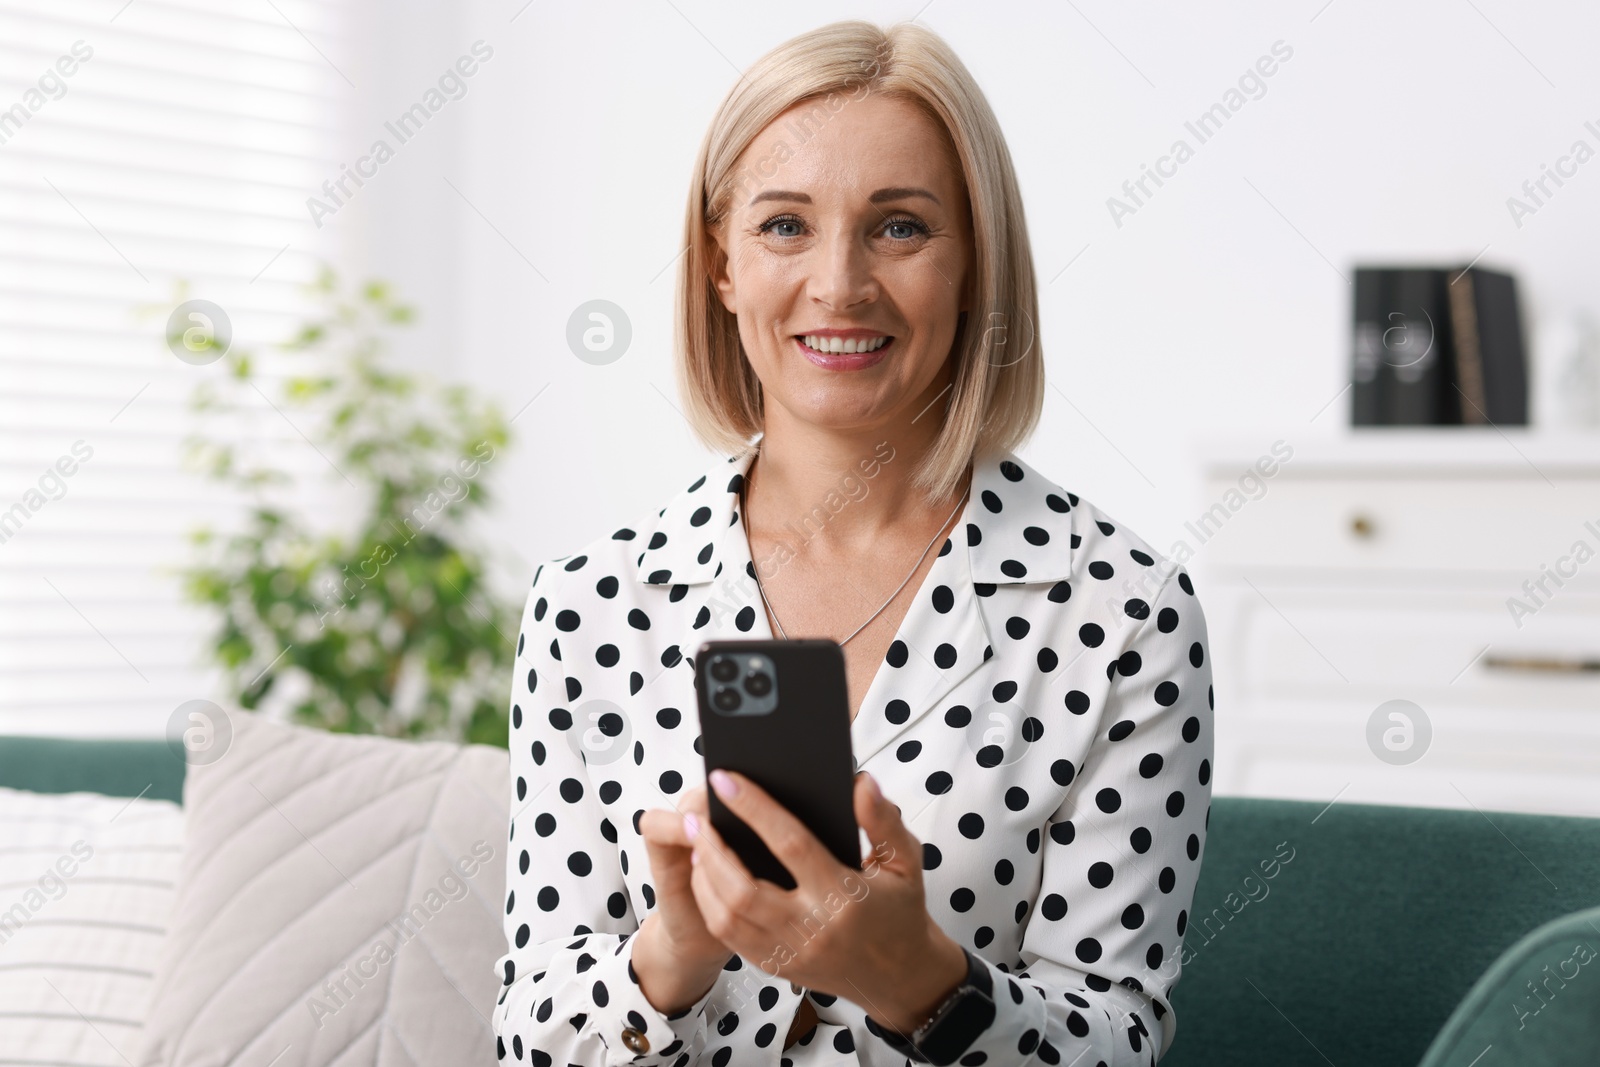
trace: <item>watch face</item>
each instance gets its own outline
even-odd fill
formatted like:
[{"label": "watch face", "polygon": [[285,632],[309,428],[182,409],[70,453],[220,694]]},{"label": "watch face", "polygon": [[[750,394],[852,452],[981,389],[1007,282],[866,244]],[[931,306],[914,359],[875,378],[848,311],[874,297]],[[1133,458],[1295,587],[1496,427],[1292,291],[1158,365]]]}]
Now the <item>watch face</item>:
[{"label": "watch face", "polygon": [[913,1035],[913,1043],[929,1062],[938,1065],[953,1063],[994,1020],[996,1013],[989,989],[988,973],[983,963],[969,951],[965,951],[968,959],[969,971],[963,982],[941,1006],[930,1020]]},{"label": "watch face", "polygon": [[996,1014],[992,998],[992,983],[990,973],[982,960],[969,950],[964,950],[968,960],[968,971],[964,980],[935,1010],[934,1015],[909,1037],[876,1026],[869,1015],[867,1021],[868,1029],[910,1060],[934,1064],[938,1067],[953,1064],[992,1023]]},{"label": "watch face", "polygon": [[918,1029],[913,1036],[918,1039],[938,1031],[946,1020],[956,1015],[962,1006],[977,997],[983,997],[982,991],[969,983],[964,983],[951,993],[935,1012],[933,1016]]}]

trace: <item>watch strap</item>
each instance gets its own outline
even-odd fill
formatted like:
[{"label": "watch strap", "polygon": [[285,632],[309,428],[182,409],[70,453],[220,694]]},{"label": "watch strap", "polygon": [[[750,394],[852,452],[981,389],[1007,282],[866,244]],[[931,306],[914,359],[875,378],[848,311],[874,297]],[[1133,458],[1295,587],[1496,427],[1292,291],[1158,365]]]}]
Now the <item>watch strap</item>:
[{"label": "watch strap", "polygon": [[914,1062],[934,1064],[938,1067],[953,1064],[992,1023],[996,1015],[991,975],[986,964],[972,952],[962,947],[969,967],[966,976],[935,1010],[932,1016],[908,1038],[898,1033],[872,1026],[886,1043]]}]

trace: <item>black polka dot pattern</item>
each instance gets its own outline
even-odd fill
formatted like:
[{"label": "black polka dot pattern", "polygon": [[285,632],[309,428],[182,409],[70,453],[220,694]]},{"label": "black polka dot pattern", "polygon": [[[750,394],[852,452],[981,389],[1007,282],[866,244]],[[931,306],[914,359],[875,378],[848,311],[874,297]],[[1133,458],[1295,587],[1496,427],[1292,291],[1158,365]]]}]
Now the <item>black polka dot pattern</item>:
[{"label": "black polka dot pattern", "polygon": [[[1174,1029],[1171,1004],[1209,816],[1214,723],[1206,621],[1182,560],[1165,557],[1125,526],[1008,453],[975,460],[972,496],[919,588],[850,728],[856,765],[873,773],[919,840],[927,909],[941,929],[981,959],[995,994],[996,1017],[958,1061],[1155,1065]],[[794,992],[786,976],[764,973],[773,960],[732,958],[700,1001],[665,1016],[641,992],[628,941],[658,899],[638,824],[644,810],[666,807],[705,779],[692,671],[703,640],[773,637],[757,591],[736,500],[752,453],[722,458],[660,509],[537,569],[523,616],[511,698],[511,813],[505,908],[507,952],[495,965],[504,987],[492,1019],[504,1060],[535,1064],[598,1063],[669,1067],[755,1063],[900,1065],[907,1061],[864,1007],[843,996]],[[790,1048],[780,1049],[803,994],[811,999],[820,1022]]]}]

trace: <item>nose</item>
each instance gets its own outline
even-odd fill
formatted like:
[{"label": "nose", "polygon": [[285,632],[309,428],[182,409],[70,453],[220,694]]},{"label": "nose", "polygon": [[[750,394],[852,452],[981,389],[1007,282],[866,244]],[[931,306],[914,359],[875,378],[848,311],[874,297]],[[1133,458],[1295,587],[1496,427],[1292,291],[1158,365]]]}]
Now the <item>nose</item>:
[{"label": "nose", "polygon": [[842,311],[877,298],[878,284],[874,274],[870,252],[856,236],[847,232],[836,231],[821,240],[816,247],[808,281],[809,294],[814,301],[834,311]]}]

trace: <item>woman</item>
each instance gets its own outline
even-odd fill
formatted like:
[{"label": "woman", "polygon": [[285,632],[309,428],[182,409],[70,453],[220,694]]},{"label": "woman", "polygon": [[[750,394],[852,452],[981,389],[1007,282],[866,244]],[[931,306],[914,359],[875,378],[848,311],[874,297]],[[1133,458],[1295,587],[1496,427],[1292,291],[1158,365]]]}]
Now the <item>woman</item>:
[{"label": "woman", "polygon": [[[1154,1064],[1173,1039],[1171,1000],[1209,812],[1212,709],[1204,618],[1187,574],[1126,528],[1029,467],[1010,451],[1030,433],[1041,409],[1045,368],[1031,335],[1037,304],[1023,213],[1007,150],[988,104],[953,52],[925,28],[846,21],[800,36],[758,61],[721,106],[695,166],[679,295],[678,376],[691,424],[722,455],[661,510],[538,569],[522,622],[510,741],[513,787],[503,991],[494,1019],[503,1057],[536,1064],[979,1063]],[[796,876],[794,891],[753,879],[708,822],[691,657],[704,639],[832,637],[846,656],[862,869],[847,868],[755,783],[736,774],[713,784]]]}]

